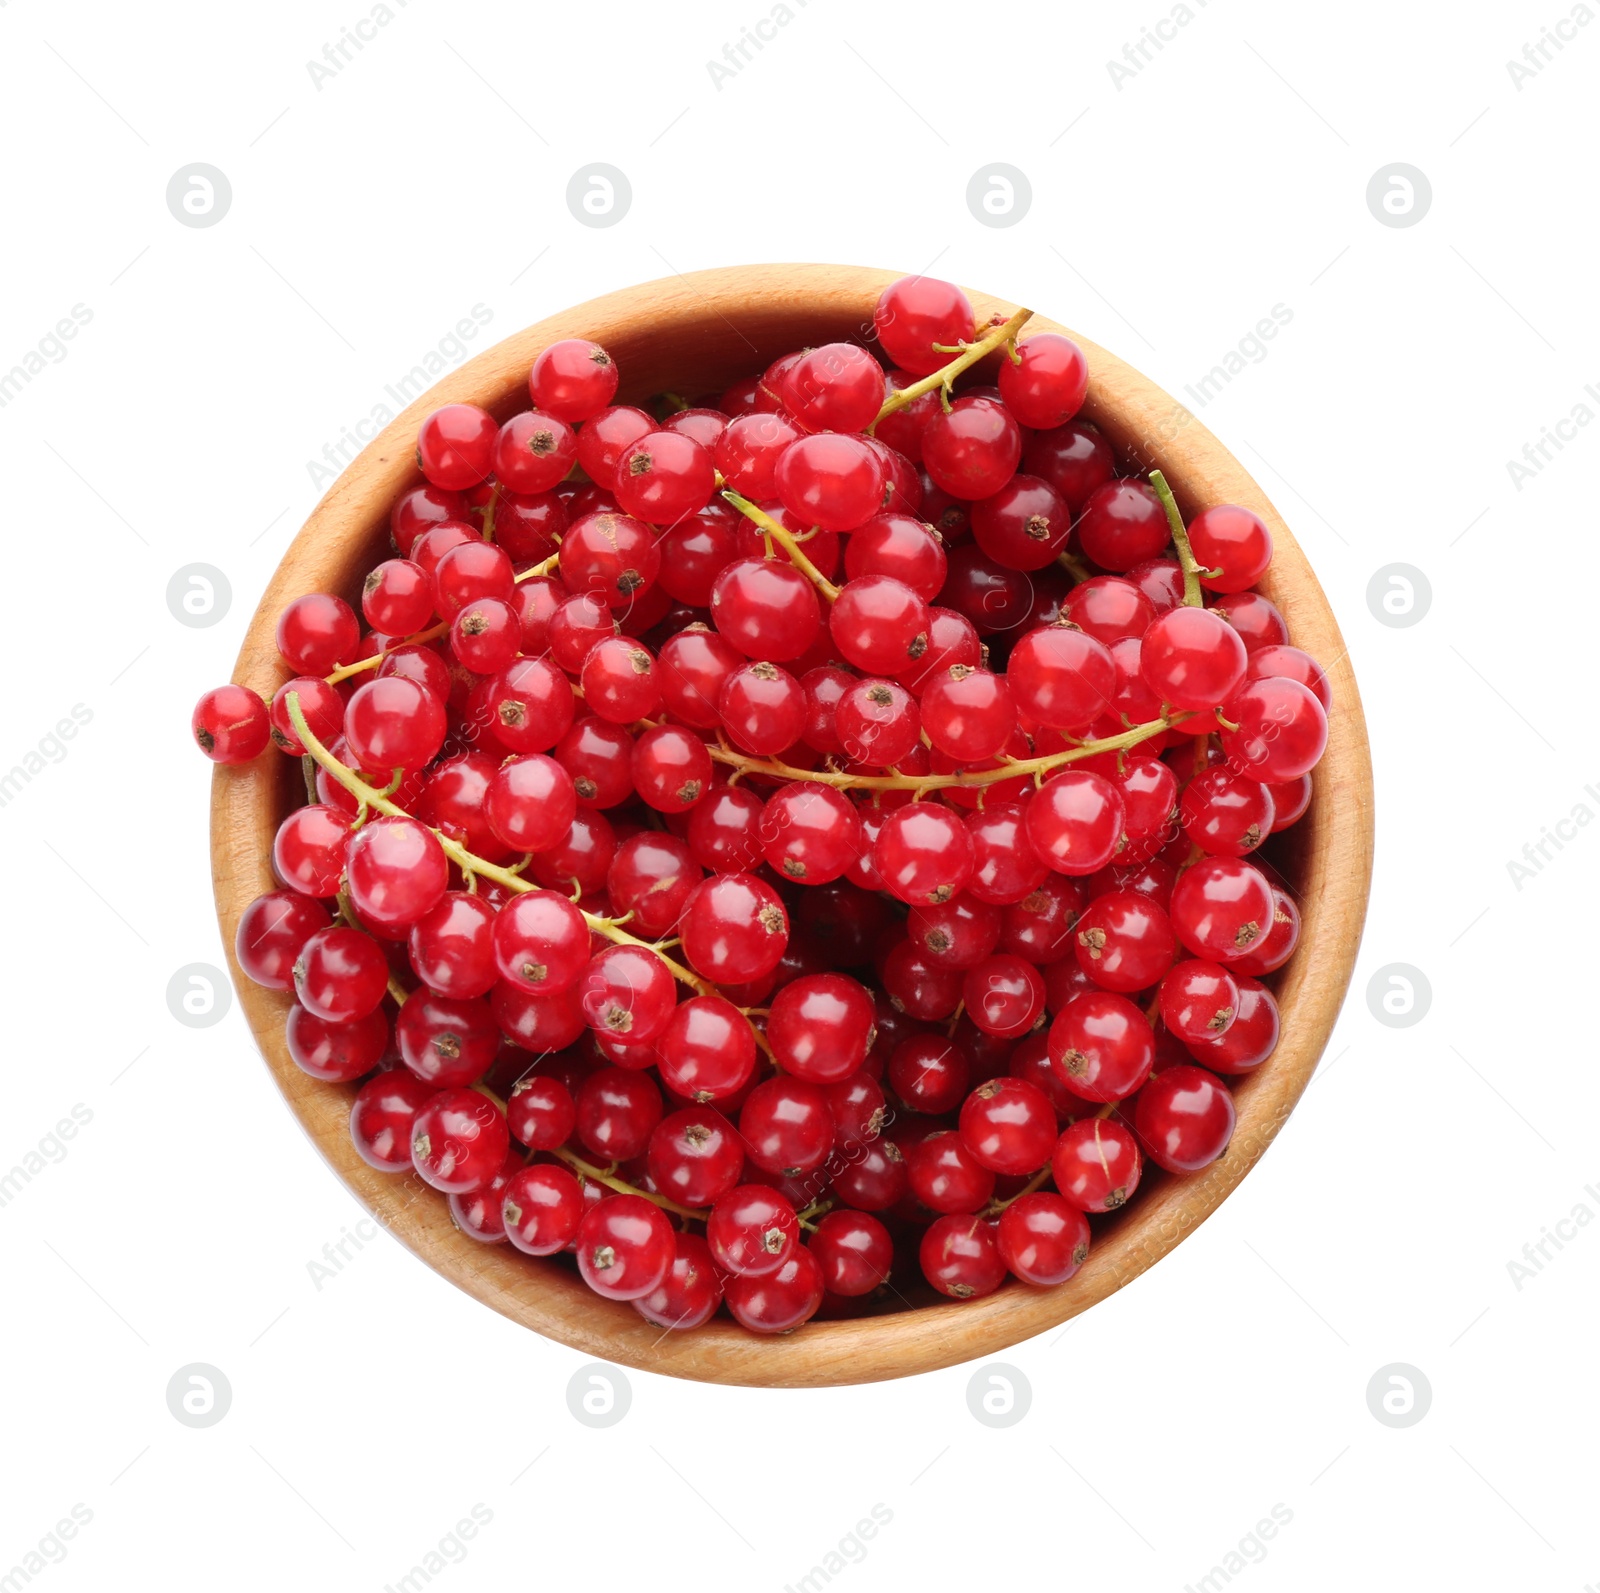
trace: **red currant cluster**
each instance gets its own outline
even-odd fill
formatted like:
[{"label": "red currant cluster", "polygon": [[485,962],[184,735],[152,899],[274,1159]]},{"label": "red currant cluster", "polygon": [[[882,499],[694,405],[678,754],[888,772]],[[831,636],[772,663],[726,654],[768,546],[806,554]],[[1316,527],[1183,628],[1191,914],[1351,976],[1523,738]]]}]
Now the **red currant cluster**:
[{"label": "red currant cluster", "polygon": [[531,408],[505,421],[457,403],[429,415],[417,440],[422,483],[392,506],[394,554],[365,576],[359,616],[337,595],[301,596],[282,613],[276,641],[291,674],[269,703],[239,685],[208,692],[192,719],[201,749],[226,764],[276,748],[305,760],[312,800],[282,821],[272,853],[279,888],[253,902],[238,927],[237,960],[253,981],[292,994],[289,1053],[314,1078],[355,1084],[350,1132],[366,1161],[444,1191],[462,1233],[544,1257],[570,1253],[587,1285],[666,1328],[693,1328],[720,1307],[757,1333],[892,1304],[897,1250],[949,1298],[1066,1281],[1087,1256],[1092,1218],[1130,1200],[1147,1159],[1172,1174],[1204,1168],[1227,1148],[1236,1115],[1226,1079],[1262,1065],[1279,1035],[1269,977],[1295,950],[1299,914],[1257,848],[1304,813],[1327,734],[1328,682],[1254,585],[1272,558],[1269,530],[1246,508],[1207,507],[1186,528],[1164,479],[1121,476],[1106,437],[1082,419],[1086,360],[1065,336],[1016,337],[1029,312],[981,328],[958,287],[909,277],[881,294],[872,348],[840,343],[804,350],[698,404],[616,405],[616,364],[594,343],[566,340],[541,353],[530,374]]}]

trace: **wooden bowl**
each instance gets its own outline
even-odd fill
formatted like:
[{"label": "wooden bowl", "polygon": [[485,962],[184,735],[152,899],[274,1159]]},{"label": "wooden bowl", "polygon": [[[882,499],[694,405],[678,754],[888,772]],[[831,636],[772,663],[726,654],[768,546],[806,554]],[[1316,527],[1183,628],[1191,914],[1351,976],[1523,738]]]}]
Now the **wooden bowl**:
[{"label": "wooden bowl", "polygon": [[[1187,518],[1208,504],[1231,503],[1252,507],[1271,527],[1277,551],[1263,589],[1285,614],[1294,641],[1326,664],[1334,699],[1327,752],[1315,775],[1315,797],[1279,862],[1303,908],[1303,940],[1278,982],[1283,1034],[1272,1060],[1237,1084],[1238,1126],[1226,1155],[1198,1176],[1154,1180],[1123,1215],[1098,1232],[1089,1260],[1069,1283],[1047,1290],[1011,1284],[980,1302],[931,1304],[886,1315],[811,1324],[787,1337],[757,1338],[723,1317],[695,1332],[663,1334],[626,1305],[601,1300],[563,1267],[468,1239],[454,1228],[444,1199],[415,1179],[375,1172],[353,1150],[347,1125],[353,1088],[313,1081],[290,1060],[283,1035],[289,996],[253,985],[232,959],[236,924],[252,898],[272,888],[270,848],[278,822],[304,796],[298,762],[269,754],[246,766],[216,768],[212,802],[212,860],[220,925],[240,1000],[270,1070],[320,1152],[381,1223],[447,1279],[511,1319],[588,1355],[662,1373],[722,1383],[787,1387],[858,1383],[928,1371],[999,1351],[1076,1315],[1138,1276],[1197,1227],[1256,1163],[1309,1081],[1339,1010],[1356,958],[1368,894],[1373,835],[1370,759],[1358,691],[1336,622],[1303,553],[1260,488],[1202,424],[1152,382],[1075,332],[1093,374],[1084,413],[1104,430],[1123,458],[1164,471]],[[528,405],[526,378],[536,354],[559,338],[591,337],[612,352],[623,376],[619,400],[636,402],[664,389],[692,395],[719,390],[793,348],[866,335],[878,293],[897,273],[855,267],[785,264],[711,270],[639,285],[570,309],[510,337],[451,373],[383,430],[336,482],[291,545],[255,614],[233,677],[268,697],[287,676],[274,644],[275,617],[292,597],[320,590],[357,598],[361,576],[387,549],[389,506],[419,479],[413,451],[420,420],[444,402],[474,402],[504,418]],[[969,289],[980,320],[1015,306]],[[1066,329],[1036,314],[1028,331]]]}]

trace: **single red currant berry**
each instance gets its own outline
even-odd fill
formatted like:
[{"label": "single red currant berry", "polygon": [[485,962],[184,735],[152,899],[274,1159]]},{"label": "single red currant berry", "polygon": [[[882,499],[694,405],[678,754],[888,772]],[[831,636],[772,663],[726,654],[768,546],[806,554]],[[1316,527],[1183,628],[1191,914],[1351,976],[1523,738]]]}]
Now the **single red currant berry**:
[{"label": "single red currant berry", "polygon": [[679,1003],[656,1045],[659,1072],[663,1083],[674,1093],[701,1104],[736,1096],[752,1075],[757,1048],[749,1020],[722,996],[701,996]]},{"label": "single red currant berry", "polygon": [[964,1145],[981,1164],[1000,1175],[1029,1176],[1049,1161],[1058,1136],[1054,1109],[1044,1091],[1020,1078],[1002,1077],[985,1080],[967,1098],[960,1112],[959,1133]]},{"label": "single red currant berry", "polygon": [[1168,914],[1150,897],[1134,891],[1114,891],[1093,899],[1075,927],[1074,940],[1078,965],[1101,988],[1127,994],[1154,986],[1172,965],[1178,954],[1178,944]]},{"label": "single red currant berry", "polygon": [[1003,488],[1016,469],[1022,453],[1022,436],[1018,423],[1003,404],[987,397],[971,396],[957,399],[949,411],[933,416],[922,436],[922,462],[934,484],[955,498],[970,502],[991,497]]},{"label": "single red currant berry", "polygon": [[1254,851],[1274,828],[1275,809],[1269,788],[1259,782],[1221,767],[1207,770],[1190,781],[1183,794],[1180,807],[1183,831],[1189,840],[1207,854],[1240,857]]},{"label": "single red currant berry", "polygon": [[527,411],[513,417],[502,426],[496,439],[493,457],[493,470],[497,481],[510,490],[522,494],[540,494],[555,488],[568,474],[577,458],[577,441],[572,429],[561,419],[535,411]]},{"label": "single red currant berry", "polygon": [[311,734],[325,747],[331,746],[341,734],[345,711],[345,702],[339,691],[320,677],[301,676],[284,683],[275,693],[269,709],[272,744],[291,756],[303,756],[307,750],[296,732],[289,710],[288,699],[292,694]]},{"label": "single red currant berry", "polygon": [[1112,479],[1115,473],[1114,453],[1103,435],[1089,422],[1076,418],[1056,428],[1038,433],[1027,442],[1022,463],[1023,469],[1050,482],[1066,502],[1071,513],[1077,515],[1096,489]]},{"label": "single red currant berry", "polygon": [[248,688],[230,684],[210,690],[201,697],[192,714],[191,730],[197,744],[207,757],[218,764],[237,764],[251,761],[265,749],[272,727],[267,706],[260,696]]},{"label": "single red currant berry", "polygon": [[968,816],[965,822],[973,845],[974,867],[966,890],[979,901],[1003,907],[1021,901],[1043,884],[1050,871],[1026,842],[1024,824],[1025,804],[1021,803],[990,804]]},{"label": "single red currant berry", "polygon": [[326,900],[337,894],[343,874],[346,848],[352,831],[351,818],[342,811],[323,804],[313,804],[290,812],[276,831],[273,847],[273,869],[283,884],[305,896]]},{"label": "single red currant berry", "polygon": [[380,1009],[352,1022],[328,1022],[296,1004],[290,1011],[285,1027],[285,1040],[292,1059],[308,1075],[327,1082],[349,1082],[368,1074],[380,1060],[389,1042],[389,1023]]},{"label": "single red currant berry", "polygon": [[1028,802],[1025,821],[1026,835],[1037,856],[1055,871],[1072,876],[1090,875],[1108,864],[1116,854],[1124,831],[1125,807],[1119,788],[1102,776],[1088,771],[1068,769],[1050,779]]},{"label": "single red currant berry", "polygon": [[276,642],[279,652],[296,675],[325,676],[340,664],[356,659],[360,640],[360,627],[353,610],[340,598],[324,594],[309,594],[293,601],[285,608],[277,623]]},{"label": "single red currant berry", "polygon": [[1006,666],[1006,678],[1018,710],[1037,726],[1081,733],[1108,710],[1116,691],[1117,671],[1110,649],[1097,638],[1071,626],[1050,626],[1027,632],[1014,647]]},{"label": "single red currant berry", "polygon": [[488,726],[496,740],[515,753],[546,752],[565,736],[575,717],[575,701],[570,683],[558,668],[544,658],[520,658],[492,679],[487,695]]},{"label": "single red currant berry", "polygon": [[1033,965],[1016,956],[1003,954],[990,957],[965,972],[962,990],[967,1013],[978,1028],[987,1034],[1011,1038],[1024,1035],[1045,1012],[1045,989],[1042,977]]},{"label": "single red currant berry", "polygon": [[891,576],[865,575],[850,581],[841,591],[830,612],[829,624],[832,640],[846,660],[859,670],[876,675],[899,675],[917,662],[927,651],[930,616],[928,606],[916,592]]},{"label": "single red currant berry", "polygon": [[714,1203],[707,1223],[706,1238],[717,1265],[738,1276],[757,1277],[776,1271],[799,1249],[799,1226],[793,1206],[779,1191],[760,1184],[746,1184],[729,1191]]},{"label": "single red currant berry", "polygon": [[787,984],[773,997],[766,1025],[767,1040],[785,1073],[814,1084],[830,1084],[853,1076],[866,1060],[875,1032],[875,1008],[869,992],[857,981],[835,972],[804,976]]},{"label": "single red currant berry", "polygon": [[512,759],[496,770],[490,782],[485,803],[486,820],[497,838],[516,853],[541,852],[561,839],[569,829],[577,811],[577,797],[572,778],[563,766],[541,753]]},{"label": "single red currant berry", "polygon": [[1161,554],[1170,542],[1170,528],[1160,500],[1148,485],[1138,480],[1115,480],[1098,487],[1085,503],[1073,530],[1080,553],[1103,569],[1121,573]]},{"label": "single red currant berry", "polygon": [[1009,479],[997,492],[973,505],[972,526],[975,541],[991,559],[1014,570],[1041,571],[1053,563],[1066,544],[1071,524],[1071,513],[1063,499],[1047,481],[1020,472]]},{"label": "single red currant berry", "polygon": [[775,663],[762,660],[744,665],[727,676],[718,699],[718,710],[723,726],[738,747],[759,757],[784,752],[799,740],[806,724],[806,702],[804,688],[792,674]]},{"label": "single red currant berry", "polygon": [[907,514],[886,512],[876,516],[850,535],[844,554],[844,569],[849,579],[871,574],[887,576],[900,581],[930,603],[942,588],[947,577],[947,561],[939,536],[931,527]]},{"label": "single red currant berry", "polygon": [[746,1150],[732,1124],[719,1111],[707,1106],[693,1106],[664,1117],[652,1133],[647,1152],[649,1174],[659,1192],[688,1207],[709,1207],[738,1184],[744,1164]]},{"label": "single red currant berry", "polygon": [[485,1074],[500,1048],[500,1033],[485,1000],[454,1000],[422,988],[412,992],[401,1008],[395,1027],[395,1039],[407,1068],[435,1088],[453,1088],[474,1083]]},{"label": "single red currant berry", "polygon": [[1155,620],[1142,639],[1140,658],[1142,676],[1158,699],[1174,708],[1190,710],[1213,708],[1230,697],[1243,678],[1247,660],[1245,648],[1237,633],[1212,610],[1182,605]]},{"label": "single red currant berry", "polygon": [[751,1163],[767,1172],[795,1178],[816,1170],[827,1157],[833,1145],[834,1123],[821,1087],[803,1080],[779,1075],[758,1085],[748,1095],[739,1116],[739,1134]]},{"label": "single red currant berry", "polygon": [[1008,1269],[1022,1281],[1038,1286],[1053,1286],[1069,1280],[1087,1258],[1090,1245],[1090,1227],[1084,1214],[1057,1193],[1038,1191],[1019,1196],[1002,1212],[996,1231],[997,1248]]},{"label": "single red currant berry", "polygon": [[410,1145],[413,1166],[426,1183],[446,1194],[467,1194],[487,1186],[500,1172],[510,1148],[510,1139],[504,1115],[486,1096],[466,1087],[439,1091],[423,1105],[414,1118]]},{"label": "single red currant berry", "polygon": [[888,1281],[893,1261],[893,1242],[882,1221],[858,1211],[838,1210],[829,1213],[819,1221],[809,1248],[821,1270],[824,1288],[831,1294],[851,1298],[868,1295]]},{"label": "single red currant berry", "polygon": [[653,1292],[667,1276],[675,1252],[674,1231],[659,1207],[641,1196],[622,1194],[605,1197],[579,1222],[575,1245],[580,1275],[593,1291],[612,1300],[632,1300]]},{"label": "single red currant berry", "polygon": [[785,372],[781,394],[786,412],[803,431],[860,432],[875,419],[884,399],[885,383],[883,369],[864,348],[848,343],[833,343],[808,350]]},{"label": "single red currant berry", "polygon": [[960,817],[949,809],[933,803],[918,802],[893,810],[883,824],[873,849],[873,860],[884,887],[900,900],[912,905],[947,902],[964,889],[971,876],[974,861],[971,838]]},{"label": "single red currant berry", "polygon": [[659,649],[658,664],[663,702],[669,714],[683,724],[705,729],[715,728],[719,722],[718,703],[725,681],[746,662],[743,654],[717,634],[696,623],[668,638]]},{"label": "single red currant berry", "polygon": [[552,344],[537,357],[529,374],[529,392],[535,408],[570,424],[586,421],[599,414],[612,400],[619,382],[617,367],[603,348],[584,339],[565,339]]},{"label": "single red currant berry", "polygon": [[1002,914],[999,908],[965,892],[944,903],[919,905],[913,908],[907,923],[907,932],[929,958],[942,967],[964,970],[974,966],[993,953],[998,942],[1002,926]]},{"label": "single red currant berry", "polygon": [[659,430],[639,440],[620,454],[614,478],[617,501],[624,512],[656,526],[668,526],[704,508],[715,490],[716,469],[711,452],[689,436],[670,430]]},{"label": "single red currant berry", "polygon": [[576,1121],[576,1112],[572,1094],[566,1083],[552,1075],[531,1073],[518,1080],[507,1097],[507,1118],[509,1130],[514,1139],[531,1150],[549,1150],[564,1145],[573,1132]]},{"label": "single red currant berry", "polygon": [[887,1081],[904,1104],[912,1111],[937,1116],[955,1110],[967,1092],[970,1076],[970,1063],[964,1051],[945,1035],[931,1034],[912,1034],[900,1041],[891,1054],[886,1074]]},{"label": "single red currant berry", "polygon": [[1271,563],[1273,545],[1270,531],[1256,514],[1245,508],[1223,505],[1203,509],[1188,525],[1188,536],[1195,560],[1202,569],[1201,584],[1210,591],[1237,594],[1254,585]]},{"label": "single red currant berry", "polygon": [[1231,769],[1267,783],[1284,783],[1310,772],[1322,756],[1328,737],[1327,714],[1314,692],[1297,680],[1279,676],[1249,681],[1225,702],[1219,719],[1224,720],[1220,744]]},{"label": "single red currant berry", "polygon": [[1088,381],[1087,361],[1077,344],[1058,333],[1036,333],[1017,344],[1014,358],[1002,358],[997,382],[1002,399],[1021,425],[1038,430],[1062,426],[1076,415],[1085,398]]},{"label": "single red currant berry", "polygon": [[821,783],[796,781],[783,786],[767,801],[759,826],[766,861],[781,877],[808,885],[822,885],[841,876],[862,848],[861,824],[853,804],[841,793]]},{"label": "single red currant berry", "polygon": [[235,955],[243,971],[252,981],[267,988],[282,990],[292,988],[292,967],[310,936],[330,926],[331,918],[319,902],[293,889],[271,891],[254,899],[241,916],[235,936]]},{"label": "single red currant berry", "polygon": [[994,1292],[1005,1279],[1006,1265],[998,1246],[993,1225],[978,1216],[946,1215],[933,1222],[924,1233],[919,1246],[919,1259],[925,1278],[938,1292],[957,1299],[980,1298]]},{"label": "single red currant berry", "polygon": [[567,1168],[549,1163],[524,1166],[509,1178],[502,1193],[501,1213],[506,1235],[515,1248],[533,1256],[549,1256],[567,1249],[576,1236],[584,1211],[584,1192],[576,1177]]},{"label": "single red currant berry", "polygon": [[945,968],[935,962],[913,941],[906,939],[895,946],[883,964],[881,975],[885,991],[898,1010],[915,1019],[930,1022],[948,1018],[962,1000],[963,976],[960,970]]},{"label": "single red currant berry", "polygon": [[800,1246],[777,1267],[757,1275],[734,1275],[726,1281],[725,1296],[730,1314],[747,1331],[767,1335],[786,1333],[800,1327],[813,1316],[822,1304],[824,1289],[820,1268],[809,1250]]},{"label": "single red currant berry", "polygon": [[1121,1208],[1137,1189],[1142,1172],[1142,1158],[1133,1135],[1119,1123],[1091,1115],[1075,1121],[1062,1132],[1052,1159],[1052,1176],[1059,1194],[1071,1205],[1084,1212],[1099,1213]]},{"label": "single red currant berry", "polygon": [[361,1086],[352,1104],[350,1118],[351,1140],[360,1157],[378,1170],[391,1173],[406,1171],[412,1167],[411,1146],[412,1130],[417,1113],[438,1092],[403,1068],[381,1072]]},{"label": "single red currant berry", "polygon": [[387,992],[389,971],[383,952],[371,937],[339,924],[316,932],[306,941],[292,968],[296,998],[317,1017],[336,1024],[353,1022],[376,1010]]},{"label": "single red currant berry", "polygon": [[358,915],[379,931],[406,931],[439,902],[449,885],[449,865],[437,837],[426,826],[407,816],[381,816],[370,819],[350,837],[346,850],[346,879],[349,895]]},{"label": "single red currant berry", "polygon": [[776,967],[788,944],[788,919],[777,893],[752,875],[743,873],[718,876],[698,884],[686,902],[680,925],[684,953],[693,969],[706,979],[719,984],[744,983],[760,979]]},{"label": "single red currant berry", "polygon": [[1180,940],[1193,954],[1229,965],[1253,949],[1270,928],[1274,906],[1270,885],[1256,868],[1240,859],[1205,858],[1181,874],[1173,892],[1170,915]]},{"label": "single red currant berry", "polygon": [[864,524],[883,507],[884,472],[881,460],[863,438],[838,433],[824,432],[798,438],[781,453],[774,471],[774,486],[781,504],[802,523],[835,532],[849,532]]},{"label": "single red currant berry", "polygon": [[672,724],[648,728],[633,746],[631,761],[632,782],[642,800],[657,811],[671,814],[682,813],[694,807],[711,787],[713,772],[711,759],[704,742],[692,733]]},{"label": "single red currant berry", "polygon": [[489,476],[493,467],[495,444],[499,430],[491,415],[476,405],[448,404],[428,415],[418,431],[417,464],[430,483],[439,488],[460,491],[474,486]]},{"label": "single red currant berry", "polygon": [[1138,1007],[1121,995],[1099,991],[1074,997],[1056,1017],[1049,1032],[1049,1050],[1052,1064],[1068,1089],[1090,1101],[1108,1102],[1127,1098],[1148,1079],[1156,1056],[1152,1028]]},{"label": "single red currant berry", "polygon": [[674,1235],[674,1258],[667,1275],[657,1288],[631,1302],[635,1311],[647,1321],[658,1327],[670,1330],[691,1330],[702,1325],[714,1315],[723,1298],[722,1280],[706,1242],[695,1234],[677,1231]]},{"label": "single red currant berry", "polygon": [[742,559],[722,569],[712,585],[711,608],[718,633],[747,657],[785,662],[803,656],[816,640],[823,624],[816,589],[796,567],[784,560]]},{"label": "single red currant berry", "polygon": [[580,1004],[589,1026],[602,1035],[633,1043],[653,1040],[664,1030],[676,1004],[676,984],[659,955],[647,948],[621,944],[608,946],[592,959],[577,981]]},{"label": "single red currant berry", "polygon": [[644,1072],[615,1066],[599,1069],[583,1080],[574,1096],[577,1137],[587,1150],[605,1161],[626,1161],[645,1152],[652,1132],[662,1118],[663,1106],[659,1089]]},{"label": "single red currant berry", "polygon": [[1227,1032],[1235,1021],[1239,1004],[1239,986],[1228,971],[1216,963],[1200,959],[1190,959],[1177,964],[1163,979],[1160,991],[1161,1016],[1168,1030],[1185,1044],[1202,1043],[1214,1040]]},{"label": "single red currant berry", "polygon": [[953,284],[922,276],[901,278],[884,289],[875,306],[873,320],[878,340],[895,365],[916,376],[928,375],[940,369],[951,357],[948,351],[973,336],[975,315],[965,293]]},{"label": "single red currant berry", "polygon": [[957,1134],[940,1128],[918,1141],[903,1146],[910,1192],[928,1209],[945,1214],[978,1212],[993,1195],[995,1175],[975,1158]]},{"label": "single red currant berry", "polygon": [[963,763],[976,763],[1003,750],[1016,726],[1016,708],[1005,676],[964,665],[955,665],[930,681],[921,695],[922,725],[934,747]]},{"label": "single red currant berry", "polygon": [[392,559],[379,564],[370,571],[363,584],[361,609],[373,629],[389,636],[404,636],[421,629],[429,623],[434,613],[434,595],[430,578],[420,565],[406,559]]},{"label": "single red currant berry", "polygon": [[350,760],[363,770],[378,771],[422,769],[434,759],[443,743],[447,725],[444,704],[431,692],[407,677],[393,676],[367,682],[354,691],[345,711],[344,736]]},{"label": "single red currant berry", "polygon": [[552,994],[572,987],[589,958],[590,933],[582,913],[571,901],[551,890],[539,890],[519,896],[502,909],[494,921],[493,940],[496,963],[502,977],[524,991],[535,994]]},{"label": "single red currant berry", "polygon": [[1236,1016],[1224,1031],[1198,1039],[1186,1039],[1185,1043],[1196,1061],[1212,1071],[1230,1075],[1248,1072],[1264,1063],[1275,1050],[1280,1031],[1280,1016],[1275,998],[1256,978],[1236,973],[1237,993]]},{"label": "single red currant berry", "polygon": [[1196,1172],[1213,1162],[1224,1152],[1232,1135],[1236,1116],[1231,1093],[1219,1079],[1198,1066],[1178,1065],[1155,1075],[1141,1092],[1134,1108],[1134,1128],[1150,1159],[1171,1173]]}]

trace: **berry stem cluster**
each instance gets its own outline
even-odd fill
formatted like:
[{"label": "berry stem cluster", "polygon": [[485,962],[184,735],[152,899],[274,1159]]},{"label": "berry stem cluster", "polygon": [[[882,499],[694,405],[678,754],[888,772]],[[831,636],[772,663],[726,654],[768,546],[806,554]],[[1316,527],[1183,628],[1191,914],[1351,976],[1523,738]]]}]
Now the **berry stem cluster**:
[{"label": "berry stem cluster", "polygon": [[937,371],[889,395],[868,430],[872,430],[888,416],[907,407],[926,393],[939,390],[944,408],[949,408],[949,394],[955,378],[997,348],[1013,345],[1020,330],[1034,314],[1030,309],[1023,308],[981,338],[964,344],[955,358]]},{"label": "berry stem cluster", "polygon": [[[290,692],[285,700],[289,716],[301,744],[315,761],[369,809],[393,818],[415,818],[337,759],[310,730],[300,706],[298,693]],[[528,893],[540,888],[517,873],[474,854],[443,831],[432,829],[444,853],[467,874],[490,879],[517,893]],[[664,955],[654,943],[638,938],[622,928],[619,921],[586,912],[582,914],[589,928],[618,943],[643,947],[657,955],[672,975],[701,994],[711,993],[712,987],[684,965]]]}]

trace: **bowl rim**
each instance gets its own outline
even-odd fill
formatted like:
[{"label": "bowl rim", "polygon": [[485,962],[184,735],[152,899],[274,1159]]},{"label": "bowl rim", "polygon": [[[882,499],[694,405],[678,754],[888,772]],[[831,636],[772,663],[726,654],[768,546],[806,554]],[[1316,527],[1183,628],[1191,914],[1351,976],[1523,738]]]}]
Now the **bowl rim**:
[{"label": "bowl rim", "polygon": [[[722,1317],[689,1334],[662,1333],[625,1305],[595,1297],[573,1274],[500,1246],[482,1245],[456,1230],[445,1202],[415,1176],[379,1173],[359,1157],[349,1140],[348,1114],[355,1087],[312,1080],[290,1059],[283,1036],[289,996],[257,986],[241,972],[233,948],[239,916],[254,897],[271,888],[270,845],[278,810],[300,778],[293,759],[215,768],[211,804],[211,848],[215,897],[229,971],[261,1054],[292,1111],[322,1155],[375,1219],[450,1282],[507,1317],[587,1355],[662,1374],[746,1386],[829,1386],[873,1381],[935,1370],[1000,1351],[1068,1320],[1132,1281],[1202,1223],[1255,1165],[1309,1083],[1338,1014],[1356,962],[1370,884],[1373,844],[1372,779],[1365,721],[1348,654],[1327,600],[1298,544],[1258,484],[1190,411],[1113,353],[1038,313],[1026,332],[1060,331],[1080,344],[1090,365],[1089,392],[1081,413],[1101,426],[1121,456],[1162,468],[1187,519],[1206,504],[1238,503],[1259,513],[1274,535],[1274,564],[1259,586],[1282,610],[1294,640],[1326,664],[1334,699],[1328,747],[1314,779],[1313,807],[1295,829],[1303,937],[1277,988],[1284,1028],[1274,1057],[1255,1073],[1231,1079],[1239,1120],[1226,1155],[1197,1175],[1164,1180],[1141,1196],[1097,1241],[1076,1277],[1049,1290],[1012,1283],[982,1300],[929,1305],[886,1315],[812,1323],[790,1336],[758,1338]],[[617,356],[626,395],[661,389],[680,339],[737,374],[797,345],[776,346],[802,322],[836,336],[865,335],[881,287],[906,273],[854,266],[782,263],[712,269],[642,283],[577,305],[514,333],[450,372],[408,406],[351,462],[309,516],[270,580],[243,642],[233,679],[269,696],[289,674],[275,652],[275,617],[289,598],[313,590],[347,591],[386,531],[396,493],[417,482],[415,439],[420,419],[444,402],[480,403],[501,417],[527,405],[526,375],[537,352],[563,337],[591,337]],[[1017,307],[990,294],[967,288],[980,322]]]}]

